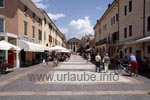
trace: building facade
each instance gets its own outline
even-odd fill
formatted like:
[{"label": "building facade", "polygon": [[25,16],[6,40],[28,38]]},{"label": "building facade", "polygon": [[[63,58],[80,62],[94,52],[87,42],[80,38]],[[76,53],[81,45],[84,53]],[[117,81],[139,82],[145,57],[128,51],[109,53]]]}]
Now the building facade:
[{"label": "building facade", "polygon": [[42,43],[40,44],[47,46],[47,47],[51,47],[57,45],[61,46],[66,47],[66,42],[65,35],[61,33],[57,27],[50,18],[44,10],[40,9],[41,13],[43,14],[44,18],[42,25],[42,34],[43,32],[42,37]]},{"label": "building facade", "polygon": [[128,56],[131,54],[129,53],[134,53],[136,56],[138,60],[142,60],[145,57],[150,57],[149,52],[150,54],[150,38],[150,16],[150,9],[148,5],[150,5],[150,0],[114,0],[113,3],[108,5],[108,9],[105,12],[103,16],[99,19],[94,27],[95,33],[96,47],[98,52],[108,52],[112,58],[113,57],[117,56],[121,58],[123,58],[124,56]]},{"label": "building facade", "polygon": [[20,64],[31,64],[34,62],[39,60],[40,58],[40,54],[46,50],[48,50],[47,46],[48,47],[50,47],[53,45],[60,45],[65,44],[63,38],[64,38],[62,34],[59,30],[47,15],[44,11],[44,13],[38,8],[35,5],[31,0],[1,0],[0,3],[0,40],[5,40],[8,42],[20,47],[22,49],[20,52],[12,51],[8,50],[10,51],[0,51],[0,57],[2,54],[2,52],[4,52],[5,56],[4,60],[5,59],[12,62],[14,66],[19,67],[20,67]]},{"label": "building facade", "polygon": [[118,3],[119,2],[115,1],[113,3],[108,5],[108,8],[101,18],[98,20],[97,21],[96,25],[94,26],[95,34],[95,39],[97,51],[98,52],[102,55],[105,55],[103,54],[108,53],[113,57],[117,55],[116,50],[117,49],[116,45],[119,41],[119,34],[118,23],[119,19],[118,8]]},{"label": "building facade", "polygon": [[79,39],[75,38],[72,38],[68,40],[67,43],[67,48],[71,50],[73,51],[71,52],[78,52],[76,51],[80,48],[81,42]]},{"label": "building facade", "polygon": [[88,34],[90,35],[86,35],[81,38],[81,43],[82,47],[86,49],[93,48],[93,47],[95,43],[95,40],[93,44],[94,36],[95,35]]}]

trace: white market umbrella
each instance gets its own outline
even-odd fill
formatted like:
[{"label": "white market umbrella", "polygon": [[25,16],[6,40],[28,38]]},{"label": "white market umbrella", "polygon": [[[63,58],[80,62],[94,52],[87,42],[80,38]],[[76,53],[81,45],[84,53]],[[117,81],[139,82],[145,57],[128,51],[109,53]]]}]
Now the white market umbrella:
[{"label": "white market umbrella", "polygon": [[66,50],[66,48],[59,46],[53,46],[55,47],[51,47],[50,50],[53,51],[57,51]]},{"label": "white market umbrella", "polygon": [[20,47],[14,45],[3,40],[1,41],[0,42],[0,50],[8,50],[13,49],[19,51],[21,50]]},{"label": "white market umbrella", "polygon": [[60,52],[67,53],[71,52],[67,49],[63,50],[58,51]]}]

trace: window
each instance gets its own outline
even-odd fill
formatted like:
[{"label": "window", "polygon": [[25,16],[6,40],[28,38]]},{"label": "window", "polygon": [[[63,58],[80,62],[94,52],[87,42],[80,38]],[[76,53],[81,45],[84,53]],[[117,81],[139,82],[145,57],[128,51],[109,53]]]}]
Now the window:
[{"label": "window", "polygon": [[42,24],[42,21],[39,17],[39,24]]},{"label": "window", "polygon": [[0,7],[4,7],[4,0],[0,0]]},{"label": "window", "polygon": [[111,17],[111,25],[113,25],[113,19]]},{"label": "window", "polygon": [[127,13],[127,6],[124,6],[124,14],[126,17]]},{"label": "window", "polygon": [[101,29],[99,29],[99,34],[101,34]]},{"label": "window", "polygon": [[127,38],[127,28],[124,28],[124,38]]},{"label": "window", "polygon": [[147,46],[147,53],[149,53],[150,55],[150,46]]},{"label": "window", "polygon": [[107,26],[106,24],[103,26],[103,30],[107,30]]},{"label": "window", "polygon": [[42,33],[40,29],[39,32],[39,40],[42,40]]},{"label": "window", "polygon": [[26,6],[24,6],[24,12],[26,12],[27,14],[28,8],[27,6]]},{"label": "window", "polygon": [[147,20],[147,31],[150,31],[150,15]]},{"label": "window", "polygon": [[46,24],[46,18],[44,18],[44,24]]},{"label": "window", "polygon": [[49,42],[52,43],[52,37],[53,36],[49,35]]},{"label": "window", "polygon": [[119,15],[118,17],[118,12],[116,15],[116,21],[118,21]]},{"label": "window", "polygon": [[49,27],[52,31],[52,26],[49,22]]},{"label": "window", "polygon": [[132,47],[129,47],[129,53],[132,53]]},{"label": "window", "polygon": [[32,26],[32,38],[35,38],[35,28],[36,27]]},{"label": "window", "polygon": [[24,35],[27,35],[27,23],[28,22],[24,21]]},{"label": "window", "polygon": [[0,18],[0,32],[4,32],[4,18]]},{"label": "window", "polygon": [[132,10],[132,0],[130,0],[129,3],[129,12],[133,11]]},{"label": "window", "polygon": [[130,25],[129,28],[129,36],[132,36],[132,25]]},{"label": "window", "polygon": [[115,16],[113,16],[113,22],[115,25]]},{"label": "window", "polygon": [[35,18],[35,13],[32,13],[32,18]]}]

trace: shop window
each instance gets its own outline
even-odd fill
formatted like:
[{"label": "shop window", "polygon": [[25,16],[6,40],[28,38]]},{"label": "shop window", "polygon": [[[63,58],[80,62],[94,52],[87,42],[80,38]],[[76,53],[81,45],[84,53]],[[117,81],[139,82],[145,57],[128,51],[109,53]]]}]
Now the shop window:
[{"label": "shop window", "polygon": [[4,32],[4,18],[0,18],[0,32]]},{"label": "shop window", "polygon": [[147,53],[150,54],[150,46],[147,46]]}]

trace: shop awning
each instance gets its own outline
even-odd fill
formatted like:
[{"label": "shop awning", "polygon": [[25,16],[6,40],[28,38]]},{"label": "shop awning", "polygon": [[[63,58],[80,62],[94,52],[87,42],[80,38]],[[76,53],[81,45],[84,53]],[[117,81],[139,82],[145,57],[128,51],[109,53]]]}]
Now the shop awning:
[{"label": "shop awning", "polygon": [[0,40],[0,50],[9,50],[13,49],[19,51],[21,50],[21,48],[12,44],[7,42],[7,41],[2,40],[1,42]]},{"label": "shop awning", "polygon": [[65,50],[67,49],[61,46],[55,46],[50,48],[51,51],[56,51]]},{"label": "shop awning", "polygon": [[149,41],[150,43],[150,36],[146,37],[145,37],[138,39],[126,42],[125,44],[134,44],[138,43],[147,42]]},{"label": "shop awning", "polygon": [[49,48],[45,46],[44,46],[34,43],[26,41],[20,40],[19,43],[19,47],[22,49],[24,49],[24,51],[37,52],[44,52],[45,50],[49,51],[51,49]]}]

